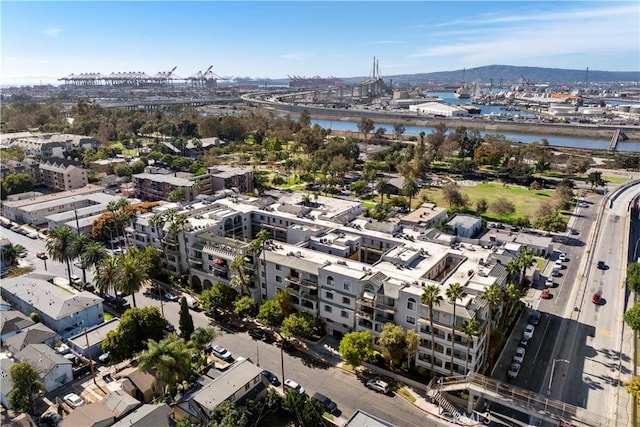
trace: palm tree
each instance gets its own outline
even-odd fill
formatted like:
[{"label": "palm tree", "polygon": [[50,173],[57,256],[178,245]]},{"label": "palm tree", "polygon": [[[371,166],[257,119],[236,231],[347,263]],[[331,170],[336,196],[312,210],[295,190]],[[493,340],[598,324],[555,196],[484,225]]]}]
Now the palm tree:
[{"label": "palm tree", "polygon": [[119,260],[123,256],[109,256],[99,263],[96,268],[99,273],[95,277],[95,287],[101,294],[116,293],[116,285],[118,280],[119,270]]},{"label": "palm tree", "polygon": [[503,290],[503,298],[504,308],[502,318],[503,322],[502,325],[504,325],[513,308],[520,299],[521,295],[521,291],[512,283],[508,283]]},{"label": "palm tree", "polygon": [[85,252],[88,245],[93,242],[91,238],[87,235],[83,234],[75,234],[72,239],[70,250],[72,255],[74,259],[80,259],[82,267],[83,283],[87,283],[86,276],[86,266],[82,260],[82,256]]},{"label": "palm tree", "polygon": [[481,327],[479,322],[475,319],[466,319],[463,323],[462,332],[467,335],[467,352],[465,362],[465,374],[468,368],[468,363],[470,348],[473,337],[478,337],[481,333]]},{"label": "palm tree", "polygon": [[506,271],[508,274],[508,280],[513,280],[520,272],[520,267],[516,260],[514,259],[507,263],[505,267]]},{"label": "palm tree", "polygon": [[521,269],[522,269],[522,273],[520,279],[520,287],[522,288],[524,281],[526,277],[526,270],[534,265],[535,265],[534,253],[530,248],[526,248],[524,251],[520,252],[516,258],[516,261]]},{"label": "palm tree", "polygon": [[[263,259],[265,290],[266,293],[266,254],[265,249],[267,245],[270,241],[269,234],[266,229],[261,229],[256,235],[255,239],[252,240],[249,244],[248,251],[256,257],[262,253]],[[262,290],[260,290],[260,298],[262,301]],[[257,267],[258,263],[254,260],[254,266]],[[267,297],[268,300],[268,294]]]},{"label": "palm tree", "polygon": [[71,283],[71,261],[75,258],[72,251],[72,242],[76,234],[69,226],[63,226],[52,230],[51,230],[46,244],[46,248],[49,255],[53,260],[64,263],[66,264],[67,268],[69,283]]},{"label": "palm tree", "polygon": [[107,210],[112,213],[112,217],[114,222],[116,237],[118,241],[118,246],[120,246],[120,235],[118,229],[118,223],[122,223],[123,228],[123,232],[122,234],[125,239],[125,248],[126,246],[126,239],[124,231],[124,224],[129,218],[126,213],[125,208],[129,205],[129,201],[125,198],[122,197],[117,200],[113,200],[107,204]]},{"label": "palm tree", "polygon": [[[167,232],[172,235],[176,243],[177,248],[176,251],[178,271],[178,276],[181,280],[182,276],[182,265],[180,243],[179,236],[181,232],[184,232],[185,225],[188,223],[188,216],[184,213],[176,214],[172,216]],[[190,271],[189,274],[190,277]]]},{"label": "palm tree", "polygon": [[493,283],[485,289],[483,293],[478,298],[481,300],[486,301],[489,311],[486,326],[487,331],[486,333],[487,337],[486,348],[485,362],[490,364],[489,358],[491,354],[490,349],[490,339],[493,327],[493,320],[494,310],[502,304],[503,297],[502,289],[497,284]]},{"label": "palm tree", "polygon": [[98,267],[109,255],[104,245],[98,242],[93,242],[93,241],[86,245],[84,253],[81,256],[81,261],[85,268],[89,268],[94,267],[99,274]]},{"label": "palm tree", "polygon": [[246,286],[247,284],[246,277],[244,273],[245,266],[245,261],[243,255],[239,255],[235,257],[230,265],[231,268],[236,271],[238,279],[238,284],[240,288],[240,294],[245,296],[246,290]]},{"label": "palm tree", "polygon": [[432,373],[434,372],[435,352],[435,331],[433,323],[433,310],[434,306],[439,306],[443,299],[442,295],[440,295],[440,286],[433,284],[429,284],[424,290],[424,292],[421,296],[421,303],[429,307],[429,311],[430,321],[431,343],[431,350],[432,354],[431,359],[431,369]]},{"label": "palm tree", "polygon": [[162,251],[164,255],[165,259],[165,266],[168,265],[167,253],[166,252],[166,247],[163,234],[165,233],[163,229],[166,222],[166,218],[162,214],[156,213],[151,217],[149,221],[149,225],[157,230],[158,239],[160,243]]},{"label": "palm tree", "polygon": [[415,180],[411,177],[410,177],[405,180],[402,190],[402,191],[405,196],[409,197],[409,210],[411,210],[411,204],[413,197],[415,197],[419,190],[419,188]]},{"label": "palm tree", "polygon": [[455,334],[456,312],[457,301],[463,299],[467,295],[462,285],[456,282],[450,285],[445,294],[447,299],[449,303],[453,305],[453,315],[451,331],[451,354],[450,375],[453,375],[454,354]]},{"label": "palm tree", "polygon": [[137,251],[131,251],[120,258],[118,265],[118,271],[117,276],[116,289],[124,294],[132,296],[133,306],[137,308],[135,297],[135,293],[139,291],[149,280],[148,267],[143,260]]},{"label": "palm tree", "polygon": [[20,253],[27,252],[27,249],[23,246],[19,244],[16,244],[9,247],[3,247],[2,257],[5,262],[11,265],[16,264],[19,257]]},{"label": "palm tree", "polygon": [[171,335],[169,338],[158,341],[149,338],[147,345],[147,350],[142,352],[138,356],[138,364],[144,370],[152,368],[157,368],[159,379],[172,389],[176,386],[177,383],[188,377],[191,369],[191,357],[192,349],[188,347],[183,338],[175,340],[175,335]]},{"label": "palm tree", "polygon": [[388,182],[385,178],[381,178],[377,183],[376,185],[376,189],[379,194],[380,194],[381,200],[380,205],[384,204],[383,203],[384,196],[384,192],[388,183]]}]

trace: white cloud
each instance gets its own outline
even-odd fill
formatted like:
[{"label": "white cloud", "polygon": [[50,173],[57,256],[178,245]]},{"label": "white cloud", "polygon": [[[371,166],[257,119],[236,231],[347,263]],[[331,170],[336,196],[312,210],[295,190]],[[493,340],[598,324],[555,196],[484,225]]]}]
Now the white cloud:
[{"label": "white cloud", "polygon": [[54,38],[58,36],[59,34],[63,32],[63,30],[59,28],[51,28],[43,30],[42,30],[39,32],[49,37]]}]

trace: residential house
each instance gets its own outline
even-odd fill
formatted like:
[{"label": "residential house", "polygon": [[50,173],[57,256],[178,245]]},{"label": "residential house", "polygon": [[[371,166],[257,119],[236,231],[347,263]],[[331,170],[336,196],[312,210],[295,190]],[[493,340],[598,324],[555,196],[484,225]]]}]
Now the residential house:
[{"label": "residential house", "polygon": [[55,352],[54,349],[45,344],[29,344],[14,355],[16,360],[29,362],[38,373],[46,391],[50,392],[63,385],[73,380],[72,362]]},{"label": "residential house", "polygon": [[208,377],[201,377],[202,382],[177,399],[173,407],[175,420],[181,420],[186,418],[194,421],[198,421],[207,424],[211,422],[211,414],[213,409],[222,403],[227,402],[242,406],[247,400],[258,400],[266,395],[268,386],[260,368],[247,359],[239,359],[232,366],[218,377],[212,380]]},{"label": "residential house", "polygon": [[9,338],[15,335],[26,327],[36,324],[29,317],[16,310],[8,310],[4,311],[0,311],[0,339],[3,343]]},{"label": "residential house", "polygon": [[33,156],[37,155],[44,159],[53,157],[62,158],[67,151],[80,148],[97,148],[99,144],[98,140],[92,137],[79,135],[63,134],[54,133],[46,134],[33,134],[29,132],[2,134],[0,141],[0,147],[18,146],[24,149],[27,155]]},{"label": "residential house", "polygon": [[0,353],[0,402],[4,408],[10,408],[10,405],[8,403],[8,396],[9,392],[13,389],[13,384],[10,377],[10,370],[12,366],[16,363],[13,359],[8,357],[6,353]]},{"label": "residential house", "polygon": [[99,402],[93,403],[75,408],[69,415],[65,417],[60,425],[62,427],[107,427],[113,425],[116,420],[120,420],[140,406],[142,404],[133,397],[121,390],[112,390]]},{"label": "residential house", "polygon": [[[115,318],[106,322],[87,329],[69,338],[68,343],[73,350],[88,358],[90,356],[95,360],[103,353],[101,345],[109,332],[116,330],[120,322],[120,318]],[[89,347],[86,346],[88,342]]]},{"label": "residential house", "polygon": [[42,323],[37,323],[26,327],[18,332],[18,333],[2,341],[8,348],[15,353],[21,350],[30,344],[45,344],[52,347],[62,338],[55,332]]},{"label": "residential house", "polygon": [[89,165],[90,169],[100,173],[108,174],[113,174],[115,166],[124,165],[128,162],[124,158],[120,158],[116,157],[117,158],[106,159],[102,159],[90,162]]},{"label": "residential house", "polygon": [[85,328],[94,326],[104,322],[104,312],[101,298],[89,292],[84,291],[74,295],[52,284],[53,276],[34,273],[23,276],[4,280],[0,291],[3,298],[24,314],[35,312],[39,315],[42,323],[52,329],[64,339],[71,337]]},{"label": "residential house", "polygon": [[158,405],[146,404],[142,405],[125,417],[111,426],[112,427],[146,427],[150,426],[159,427],[163,427],[172,425],[171,415],[173,412],[171,408],[167,404],[163,403]]},{"label": "residential house", "polygon": [[142,370],[137,366],[130,366],[116,373],[114,377],[131,396],[142,402],[147,403],[151,401],[162,394],[162,387],[154,374],[155,370],[146,371]]},{"label": "residential house", "polygon": [[457,214],[447,222],[445,226],[453,235],[466,238],[471,238],[476,236],[482,228],[482,219],[483,218],[465,214]]},{"label": "residential house", "polygon": [[404,226],[421,228],[426,229],[438,226],[447,216],[447,210],[444,208],[438,207],[434,204],[428,203],[424,203],[418,208],[412,211],[400,218],[400,224]]}]

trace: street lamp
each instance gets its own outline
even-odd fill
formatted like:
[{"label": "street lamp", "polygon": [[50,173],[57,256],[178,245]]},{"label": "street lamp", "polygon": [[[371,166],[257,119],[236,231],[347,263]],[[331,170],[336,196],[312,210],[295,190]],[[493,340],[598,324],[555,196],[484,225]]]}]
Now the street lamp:
[{"label": "street lamp", "polygon": [[550,377],[549,382],[547,393],[548,397],[551,393],[551,390],[555,367],[556,362],[564,362],[568,364],[571,362],[569,360],[561,359],[555,359],[553,363]]}]

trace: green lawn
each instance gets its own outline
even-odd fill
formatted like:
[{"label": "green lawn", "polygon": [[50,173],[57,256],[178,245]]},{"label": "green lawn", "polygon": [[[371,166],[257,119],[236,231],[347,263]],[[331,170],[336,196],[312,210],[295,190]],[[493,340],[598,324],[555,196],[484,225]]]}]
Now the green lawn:
[{"label": "green lawn", "polygon": [[606,182],[614,184],[623,184],[629,181],[629,179],[627,178],[616,176],[602,176],[602,179]]},{"label": "green lawn", "polygon": [[[553,190],[545,190],[533,191],[523,187],[509,184],[505,185],[489,183],[484,183],[473,186],[465,187],[459,187],[461,192],[469,197],[470,201],[470,208],[475,209],[476,202],[483,198],[487,201],[488,205],[499,198],[503,197],[512,202],[515,206],[516,210],[514,214],[508,217],[502,218],[495,217],[494,220],[505,220],[508,222],[513,219],[526,216],[534,219],[536,211],[541,203],[550,199],[553,194]],[[434,189],[423,189],[422,191],[429,195],[429,200],[436,202],[438,206],[444,207],[448,207],[442,196],[442,191],[438,188]],[[492,214],[489,211],[485,217],[491,218]]]},{"label": "green lawn", "polygon": [[104,321],[107,322],[113,319],[114,317],[113,315],[105,311],[104,314]]}]

